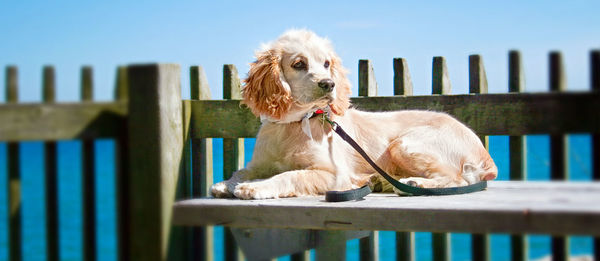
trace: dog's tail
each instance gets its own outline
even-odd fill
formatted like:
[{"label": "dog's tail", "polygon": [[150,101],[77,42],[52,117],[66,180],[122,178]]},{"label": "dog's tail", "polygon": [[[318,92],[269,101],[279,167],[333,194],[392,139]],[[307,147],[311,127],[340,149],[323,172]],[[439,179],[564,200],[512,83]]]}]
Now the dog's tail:
[{"label": "dog's tail", "polygon": [[465,162],[462,166],[462,171],[461,176],[470,184],[472,184],[481,181],[485,181],[492,180],[496,178],[498,174],[498,170],[493,160],[487,151],[485,151],[482,156],[482,160],[477,163]]}]

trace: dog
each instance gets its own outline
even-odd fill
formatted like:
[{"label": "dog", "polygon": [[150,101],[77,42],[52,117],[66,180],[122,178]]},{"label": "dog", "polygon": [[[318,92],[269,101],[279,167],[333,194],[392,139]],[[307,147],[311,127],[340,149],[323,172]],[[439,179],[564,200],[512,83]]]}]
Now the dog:
[{"label": "dog", "polygon": [[256,141],[254,154],[247,167],[235,172],[230,179],[211,186],[211,194],[215,197],[236,197],[242,199],[263,199],[323,194],[327,191],[355,189],[367,184],[379,191],[392,191],[393,187],[376,173],[374,169],[349,145],[334,133],[331,126],[320,117],[308,117],[318,110],[327,110],[332,119],[345,129],[376,162],[379,166],[400,182],[417,187],[436,188],[462,186],[496,178],[498,168],[475,133],[463,124],[445,113],[413,110],[389,112],[364,112],[350,107],[351,85],[340,58],[334,51],[330,41],[307,30],[288,30],[276,40],[263,46],[256,54],[256,61],[252,63],[242,89],[243,102],[262,122]]}]

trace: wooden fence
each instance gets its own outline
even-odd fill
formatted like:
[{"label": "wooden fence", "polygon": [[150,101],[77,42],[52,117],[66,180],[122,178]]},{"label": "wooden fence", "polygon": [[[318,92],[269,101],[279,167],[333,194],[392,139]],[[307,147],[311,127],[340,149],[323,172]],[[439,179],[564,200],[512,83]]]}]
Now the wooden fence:
[{"label": "wooden fence", "polygon": [[[223,138],[224,178],[228,178],[232,172],[244,166],[244,138],[255,136],[261,123],[246,109],[240,107],[240,82],[234,65],[224,65],[223,100],[211,100],[206,77],[201,67],[193,66],[189,70],[191,99],[181,101],[179,65],[141,65],[118,68],[114,102],[92,102],[92,68],[83,66],[81,74],[81,103],[55,103],[54,69],[49,66],[43,69],[43,104],[18,104],[18,75],[16,67],[10,66],[6,68],[6,91],[7,103],[0,105],[0,140],[8,143],[9,239],[9,255],[11,260],[20,260],[22,255],[21,192],[19,157],[19,141],[43,140],[45,154],[46,228],[47,256],[49,260],[59,260],[56,140],[82,139],[83,257],[87,260],[95,260],[97,251],[94,197],[94,138],[115,138],[118,233],[119,260],[158,260],[167,258],[175,260],[213,260],[213,228],[209,226],[197,227],[172,226],[174,199],[206,197],[213,178],[212,138]],[[412,96],[412,87],[406,59],[394,58],[394,97],[377,97],[377,86],[370,61],[359,60],[359,97],[353,98],[352,103],[361,110],[384,111],[403,109],[426,109],[448,112],[467,124],[480,135],[487,147],[487,135],[510,135],[510,180],[525,180],[526,145],[524,134],[550,134],[552,180],[568,179],[565,133],[590,133],[592,138],[593,179],[600,180],[600,51],[592,51],[590,57],[591,93],[563,93],[566,89],[561,54],[553,51],[549,56],[550,92],[541,94],[519,93],[525,90],[522,62],[519,52],[511,51],[509,55],[509,85],[507,94],[487,94],[487,81],[481,56],[473,55],[469,57],[469,95],[449,95],[451,89],[444,57],[433,58],[432,96]],[[400,230],[396,235],[397,260],[414,260],[414,232]],[[471,257],[475,260],[490,260],[490,248],[488,234],[473,234]],[[433,252],[434,260],[446,260],[450,258],[449,233],[433,233]],[[360,260],[378,260],[377,232],[369,236],[360,240]],[[525,235],[511,235],[512,260],[526,260],[528,247]],[[556,260],[566,260],[568,253],[568,237],[554,236],[552,240],[552,252]],[[240,260],[242,256],[230,231],[225,229],[225,260]],[[291,255],[293,260],[307,260],[305,251]],[[596,258],[600,257],[600,241],[597,237],[594,241]]]}]

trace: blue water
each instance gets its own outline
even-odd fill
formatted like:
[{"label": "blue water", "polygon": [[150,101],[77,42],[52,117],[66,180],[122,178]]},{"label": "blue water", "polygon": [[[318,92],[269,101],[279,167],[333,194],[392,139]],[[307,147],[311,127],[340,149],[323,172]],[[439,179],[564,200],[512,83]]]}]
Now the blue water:
[{"label": "blue water", "polygon": [[[58,151],[60,250],[61,260],[82,260],[81,225],[81,143],[77,141],[63,141],[58,144]],[[45,236],[44,177],[43,144],[39,142],[21,142],[22,196],[23,260],[41,260],[45,258]],[[96,196],[98,260],[116,260],[116,240],[114,170],[114,142],[110,140],[97,140],[96,145]],[[529,180],[548,180],[550,175],[549,166],[549,140],[547,136],[527,136],[527,175]],[[591,179],[590,135],[570,135],[569,161],[570,179],[582,181]],[[0,260],[8,260],[8,238],[6,145],[0,142]],[[490,137],[490,151],[499,168],[499,180],[508,180],[508,137],[502,136]],[[470,236],[467,234],[451,233],[452,260],[470,260]],[[510,260],[510,246],[509,235],[492,234],[491,238],[492,260]],[[529,252],[530,258],[539,258],[550,254],[550,237],[543,235],[533,235],[528,237],[530,247]],[[381,231],[379,234],[380,260],[395,260],[395,232]],[[426,232],[416,232],[416,260],[431,260],[431,234]],[[588,237],[571,237],[571,255],[592,254],[592,239]],[[215,182],[222,180],[222,153],[222,139],[214,139],[214,162]],[[218,226],[215,230],[215,260],[223,260],[223,231]],[[347,243],[347,260],[358,260],[358,240],[352,240]],[[245,144],[246,151],[245,162],[249,162],[254,143],[254,139],[246,139]]]}]

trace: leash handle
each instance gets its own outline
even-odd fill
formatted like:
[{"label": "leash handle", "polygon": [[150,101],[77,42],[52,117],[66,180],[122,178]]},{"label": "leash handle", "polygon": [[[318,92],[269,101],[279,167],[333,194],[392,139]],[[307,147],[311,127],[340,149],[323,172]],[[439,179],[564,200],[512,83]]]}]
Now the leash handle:
[{"label": "leash handle", "polygon": [[[400,182],[396,180],[379,167],[353,139],[335,122],[330,120],[328,116],[324,118],[332,125],[332,129],[344,140],[352,146],[373,168],[391,184],[399,190],[403,192],[415,195],[451,195],[469,193],[483,190],[487,188],[487,182],[484,181],[465,186],[442,188],[423,188],[411,186]],[[351,189],[350,193],[354,193]]]},{"label": "leash handle", "polygon": [[325,196],[325,200],[328,202],[338,202],[354,200],[358,200],[363,198],[367,195],[371,193],[372,191],[368,185],[364,185],[363,187],[356,189],[349,190],[343,191],[327,191]]}]

